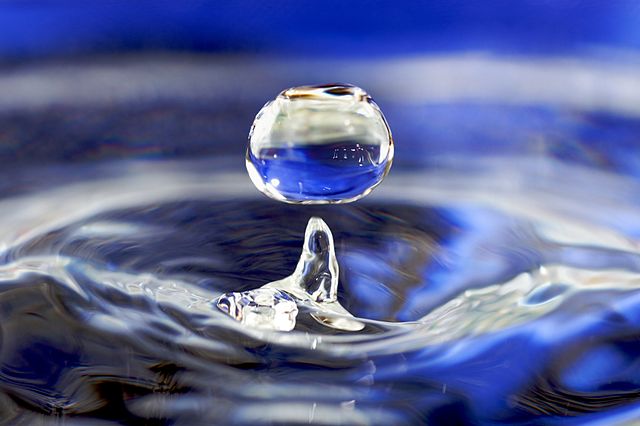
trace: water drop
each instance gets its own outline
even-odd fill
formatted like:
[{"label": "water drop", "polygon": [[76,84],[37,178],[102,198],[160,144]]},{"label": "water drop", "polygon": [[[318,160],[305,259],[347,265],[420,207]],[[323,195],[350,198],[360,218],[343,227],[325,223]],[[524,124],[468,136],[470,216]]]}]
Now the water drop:
[{"label": "water drop", "polygon": [[379,108],[365,91],[354,85],[330,85],[294,87],[281,92],[276,99],[267,103],[256,116],[250,133],[246,159],[246,166],[252,181],[259,190],[274,199],[290,203],[319,204],[351,202],[363,197],[382,181],[391,167],[393,156],[393,142],[389,128],[383,115]]}]

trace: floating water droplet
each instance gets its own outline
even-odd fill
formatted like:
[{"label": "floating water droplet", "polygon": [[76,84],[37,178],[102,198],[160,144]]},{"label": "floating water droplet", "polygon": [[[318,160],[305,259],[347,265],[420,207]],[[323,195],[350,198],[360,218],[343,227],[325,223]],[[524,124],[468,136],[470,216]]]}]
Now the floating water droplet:
[{"label": "floating water droplet", "polygon": [[357,87],[348,85],[298,86],[281,92],[276,99],[267,103],[257,115],[250,132],[246,160],[247,170],[256,187],[271,198],[290,203],[319,204],[352,202],[366,195],[380,183],[391,167],[393,156],[393,143],[388,125],[379,108],[365,91]]},{"label": "floating water droplet", "polygon": [[251,291],[226,293],[218,298],[217,303],[218,308],[243,324],[252,327],[270,329],[282,331],[290,331],[295,327],[298,310],[296,303],[290,296],[283,292],[276,289],[268,288],[260,288]]},{"label": "floating water droplet", "polygon": [[308,309],[315,320],[328,327],[348,331],[358,331],[364,329],[364,324],[353,317],[339,302],[337,297],[339,269],[335,253],[333,237],[329,228],[323,220],[313,216],[309,221],[306,229],[303,249],[299,261],[293,274],[281,280],[269,283],[260,288],[240,293],[228,293],[219,297],[216,304],[219,309],[246,325],[284,331],[288,331],[294,328],[298,311],[296,303],[303,305]]}]

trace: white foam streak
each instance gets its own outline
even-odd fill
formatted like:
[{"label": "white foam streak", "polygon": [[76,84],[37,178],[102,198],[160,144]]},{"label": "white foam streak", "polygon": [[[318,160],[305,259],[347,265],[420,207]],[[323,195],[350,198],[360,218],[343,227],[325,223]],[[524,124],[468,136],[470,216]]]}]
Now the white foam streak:
[{"label": "white foam streak", "polygon": [[[604,111],[623,115],[640,116],[640,59],[632,55],[618,55],[607,57],[559,57],[553,58],[492,55],[474,52],[450,55],[407,57],[371,60],[329,61],[253,58],[250,67],[246,58],[165,56],[126,58],[110,58],[90,63],[60,63],[0,71],[0,111],[42,108],[58,105],[111,105],[118,103],[163,100],[221,99],[239,96],[236,88],[241,87],[245,93],[262,93],[265,87],[285,87],[292,81],[325,81],[327,72],[346,81],[352,81],[370,89],[378,99],[417,103],[431,103],[464,101],[521,105],[538,104],[589,111]],[[254,78],[257,67],[270,78],[268,82]]]}]

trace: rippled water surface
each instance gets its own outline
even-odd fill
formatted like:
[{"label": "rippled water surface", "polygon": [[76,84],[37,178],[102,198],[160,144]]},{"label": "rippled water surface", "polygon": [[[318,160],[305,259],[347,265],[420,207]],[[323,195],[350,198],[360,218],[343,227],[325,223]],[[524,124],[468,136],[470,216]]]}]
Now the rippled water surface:
[{"label": "rippled water surface", "polygon": [[[66,179],[53,180],[46,170],[14,171],[13,182],[30,182],[31,191],[7,192],[0,201],[0,409],[6,424],[227,424],[231,423],[404,424],[623,424],[639,416],[640,346],[637,339],[640,328],[640,184],[631,178],[553,162],[511,158],[458,165],[457,171],[445,168],[393,174],[372,196],[355,204],[336,206],[295,206],[274,202],[256,193],[246,175],[209,162],[120,162],[97,167],[68,166]],[[339,302],[366,324],[362,331],[348,332],[324,327],[301,316],[292,332],[249,329],[220,312],[212,301],[225,292],[249,290],[291,274],[299,257],[306,223],[311,216],[323,217],[333,232],[340,269]]]}]

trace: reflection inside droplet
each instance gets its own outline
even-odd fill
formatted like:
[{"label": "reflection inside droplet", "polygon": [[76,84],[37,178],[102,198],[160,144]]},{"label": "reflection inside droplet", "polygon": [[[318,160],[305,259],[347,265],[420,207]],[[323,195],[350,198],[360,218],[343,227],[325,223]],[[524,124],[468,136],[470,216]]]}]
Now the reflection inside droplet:
[{"label": "reflection inside droplet", "polygon": [[247,170],[253,182],[259,190],[270,197],[284,202],[315,204],[351,202],[365,196],[380,183],[389,170],[393,157],[393,144],[389,128],[380,110],[367,93],[358,87],[347,85],[298,86],[284,91],[274,100],[267,103],[257,115],[250,133],[246,159]]}]

